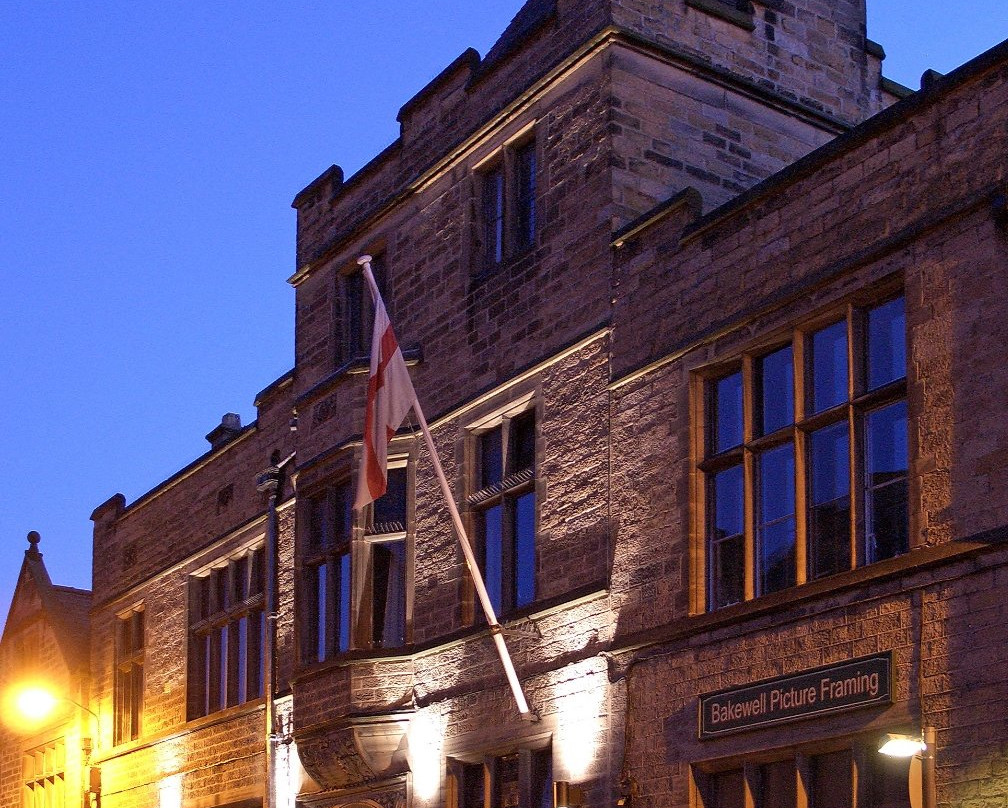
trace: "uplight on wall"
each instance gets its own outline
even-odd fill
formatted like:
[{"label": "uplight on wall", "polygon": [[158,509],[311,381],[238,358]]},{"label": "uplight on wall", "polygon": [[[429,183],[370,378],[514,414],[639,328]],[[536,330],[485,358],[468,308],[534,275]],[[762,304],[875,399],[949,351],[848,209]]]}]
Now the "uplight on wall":
[{"label": "uplight on wall", "polygon": [[594,658],[568,666],[563,672],[563,677],[552,685],[553,700],[556,705],[557,727],[553,742],[553,748],[559,768],[559,774],[575,781],[583,781],[589,777],[601,744],[601,738],[605,728],[606,697],[609,685],[605,659]]},{"label": "uplight on wall", "polygon": [[433,801],[438,796],[441,780],[441,753],[443,742],[443,718],[435,708],[419,709],[411,719],[407,730],[408,744],[407,757],[412,774],[414,794],[423,802]]},{"label": "uplight on wall", "polygon": [[555,781],[553,784],[553,804],[554,808],[579,808],[585,804],[584,791],[578,786],[567,781]]}]

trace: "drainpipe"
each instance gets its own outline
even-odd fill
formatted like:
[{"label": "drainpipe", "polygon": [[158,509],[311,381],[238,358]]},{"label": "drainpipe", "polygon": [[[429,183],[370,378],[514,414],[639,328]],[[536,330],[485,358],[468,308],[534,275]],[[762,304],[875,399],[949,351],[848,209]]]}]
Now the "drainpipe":
[{"label": "drainpipe", "polygon": [[265,747],[265,783],[264,808],[276,808],[276,785],[274,780],[275,758],[274,744],[276,740],[275,723],[276,642],[278,613],[277,594],[277,561],[279,537],[278,501],[283,495],[285,479],[285,466],[295,457],[293,452],[287,458],[268,468],[257,477],[257,491],[268,494],[268,514],[265,553],[265,610],[266,628],[263,652],[264,664],[263,690],[265,698],[264,721]]}]

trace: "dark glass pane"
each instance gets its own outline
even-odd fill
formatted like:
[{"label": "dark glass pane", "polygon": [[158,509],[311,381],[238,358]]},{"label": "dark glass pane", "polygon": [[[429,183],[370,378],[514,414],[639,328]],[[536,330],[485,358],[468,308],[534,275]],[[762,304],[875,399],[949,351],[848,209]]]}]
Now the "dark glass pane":
[{"label": "dark glass pane", "polygon": [[265,549],[261,547],[253,551],[250,559],[251,567],[250,574],[249,595],[255,595],[264,592],[265,576]]},{"label": "dark glass pane", "polygon": [[811,448],[812,504],[826,503],[847,495],[849,491],[849,456],[848,427],[845,420],[812,433]]},{"label": "dark glass pane", "polygon": [[794,395],[792,347],[789,345],[760,359],[757,365],[759,415],[757,420],[761,428],[761,434],[766,435],[794,422]]},{"label": "dark glass pane", "polygon": [[722,538],[736,534],[741,534],[744,530],[743,470],[741,465],[736,465],[713,476],[714,509],[714,538]]},{"label": "dark glass pane", "polygon": [[338,546],[348,543],[351,537],[353,521],[353,493],[349,483],[345,482],[337,486],[330,500],[331,504],[332,535],[331,542],[335,543],[326,546]]},{"label": "dark glass pane", "polygon": [[516,249],[523,249],[533,244],[536,224],[536,209],[535,205],[536,183],[536,168],[535,143],[529,143],[518,150],[516,154],[517,189],[516,212]]},{"label": "dark glass pane", "polygon": [[519,754],[505,755],[497,759],[495,784],[496,790],[494,805],[500,808],[518,808],[519,802]]},{"label": "dark glass pane", "polygon": [[815,333],[812,338],[812,412],[820,412],[846,401],[848,397],[848,362],[846,321],[841,321]]},{"label": "dark glass pane", "polygon": [[202,692],[200,702],[200,714],[205,715],[216,709],[214,689],[214,680],[212,675],[214,647],[213,634],[208,633],[200,640],[201,670]]},{"label": "dark glass pane", "polygon": [[529,492],[520,496],[515,503],[514,522],[515,552],[515,607],[520,607],[535,601],[535,571],[536,557],[535,534],[535,492]]},{"label": "dark glass pane", "polygon": [[132,639],[131,644],[131,651],[137,651],[144,648],[144,611],[140,610],[132,612],[130,623]]},{"label": "dark glass pane", "polygon": [[742,373],[735,373],[716,382],[713,387],[713,394],[712,445],[714,453],[719,453],[741,444],[743,439],[743,396]]},{"label": "dark glass pane", "polygon": [[214,570],[212,577],[214,581],[214,586],[216,601],[214,608],[216,614],[225,611],[229,604],[228,573],[227,567]]},{"label": "dark glass pane", "polygon": [[338,599],[337,603],[339,634],[338,651],[346,651],[350,646],[351,624],[351,558],[349,553],[342,553],[337,558],[339,580],[338,585]]},{"label": "dark glass pane", "polygon": [[872,390],[906,376],[906,361],[905,312],[904,299],[900,297],[868,312],[867,355],[867,375],[868,389]]},{"label": "dark glass pane", "polygon": [[373,641],[376,646],[389,648],[402,646],[405,642],[405,574],[406,550],[404,540],[373,545],[373,608],[372,623]]},{"label": "dark glass pane", "polygon": [[543,749],[531,753],[531,798],[530,802],[531,808],[552,808],[553,804],[552,797],[552,761],[551,748]]},{"label": "dark glass pane", "polygon": [[248,642],[249,622],[247,616],[243,616],[238,619],[237,630],[237,645],[235,677],[237,689],[237,703],[244,703],[247,699]]},{"label": "dark glass pane", "polygon": [[328,593],[328,565],[323,563],[319,565],[313,572],[312,581],[314,593],[314,612],[311,616],[312,633],[315,645],[315,658],[319,661],[325,660],[327,654],[326,629],[328,621],[328,607],[327,603]]},{"label": "dark glass pane", "polygon": [[129,738],[132,739],[139,737],[141,723],[143,704],[143,670],[142,666],[136,665],[131,668],[130,699],[130,723]]},{"label": "dark glass pane", "polygon": [[248,556],[244,556],[231,562],[232,570],[232,582],[233,590],[232,603],[239,603],[247,598],[248,592],[248,576],[249,572],[248,561]]},{"label": "dark glass pane", "polygon": [[480,445],[480,464],[481,474],[479,482],[479,489],[484,489],[501,482],[503,468],[502,445],[502,432],[500,426],[481,435],[479,439]]},{"label": "dark glass pane", "polygon": [[712,476],[711,530],[709,534],[709,549],[711,568],[711,607],[715,609],[742,601],[744,597],[744,519],[743,474],[742,465],[737,465]]},{"label": "dark glass pane", "polygon": [[760,501],[760,521],[764,524],[793,515],[795,498],[794,455],[792,443],[787,443],[759,455]]},{"label": "dark glass pane", "polygon": [[744,598],[744,538],[741,534],[713,543],[712,550],[713,577],[712,582],[712,608],[715,609],[741,602]]},{"label": "dark glass pane", "polygon": [[346,333],[347,359],[355,357],[368,355],[370,335],[366,326],[365,297],[366,293],[364,277],[362,271],[356,271],[345,278],[344,314],[346,326]]},{"label": "dark glass pane", "polygon": [[218,698],[214,706],[214,710],[226,707],[228,703],[228,665],[230,649],[229,644],[229,625],[219,627],[217,634],[218,640],[216,651],[218,666],[218,673],[217,690]]},{"label": "dark glass pane", "polygon": [[815,756],[810,760],[810,771],[812,783],[810,804],[816,808],[849,808],[853,803],[853,781],[850,750],[842,750],[837,752]]},{"label": "dark glass pane", "polygon": [[760,592],[764,594],[794,585],[796,576],[795,563],[795,530],[794,507],[795,498],[794,475],[794,454],[792,444],[785,444],[761,455],[759,460],[760,509],[759,542]]},{"label": "dark glass pane", "polygon": [[851,568],[850,539],[850,506],[848,429],[845,421],[812,433],[810,460],[811,488],[810,531],[809,541],[810,547],[811,577],[816,578]]},{"label": "dark glass pane", "polygon": [[406,523],[407,503],[407,469],[403,467],[388,469],[386,493],[374,501],[373,523],[374,533],[388,533],[404,531]]},{"label": "dark glass pane", "polygon": [[742,808],[745,804],[745,790],[744,779],[742,770],[732,770],[711,775],[710,780],[713,808]]},{"label": "dark glass pane", "polygon": [[795,808],[797,796],[797,776],[793,758],[760,766],[759,772],[761,800],[758,804],[763,808]]},{"label": "dark glass pane", "polygon": [[906,808],[910,805],[908,793],[910,758],[902,758],[870,753],[866,757],[868,765],[868,793],[870,798],[868,804],[874,808]]},{"label": "dark glass pane", "polygon": [[487,265],[497,265],[503,260],[504,178],[499,167],[486,173],[483,178],[484,255]]},{"label": "dark glass pane", "polygon": [[869,560],[875,561],[893,557],[908,551],[908,496],[907,483],[908,461],[907,432],[907,406],[905,401],[900,401],[869,413],[866,419],[866,506]]},{"label": "dark glass pane", "polygon": [[249,690],[248,695],[249,699],[255,699],[263,696],[264,678],[264,659],[263,650],[265,639],[265,612],[257,609],[250,614],[249,657],[250,661],[248,674],[249,682]]},{"label": "dark glass pane", "polygon": [[483,514],[482,534],[483,544],[483,562],[484,580],[490,600],[496,612],[500,613],[502,607],[503,585],[503,562],[502,509],[499,504],[486,510]]},{"label": "dark glass pane", "polygon": [[465,764],[462,768],[461,798],[462,808],[483,808],[485,803],[484,768],[481,764]]},{"label": "dark glass pane", "polygon": [[326,546],[326,534],[327,522],[326,518],[327,502],[325,497],[313,498],[309,503],[308,525],[308,552],[312,554],[316,553]]},{"label": "dark glass pane", "polygon": [[535,460],[535,426],[534,413],[529,411],[513,419],[510,424],[509,433],[509,445],[511,456],[509,468],[509,473],[526,469],[533,469]]}]

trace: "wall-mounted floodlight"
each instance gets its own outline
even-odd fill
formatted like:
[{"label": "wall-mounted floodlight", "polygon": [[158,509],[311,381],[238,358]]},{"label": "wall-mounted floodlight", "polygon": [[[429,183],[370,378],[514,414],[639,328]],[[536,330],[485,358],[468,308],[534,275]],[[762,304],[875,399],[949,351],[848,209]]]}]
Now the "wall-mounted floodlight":
[{"label": "wall-mounted floodlight", "polygon": [[554,808],[579,808],[584,805],[584,792],[579,786],[572,784],[567,781],[555,781],[553,784],[553,802]]},{"label": "wall-mounted floodlight", "polygon": [[937,803],[936,784],[936,732],[934,727],[924,727],[920,735],[888,734],[878,748],[879,753],[895,757],[911,758],[908,786],[910,800],[912,808],[936,808]]},{"label": "wall-mounted floodlight", "polygon": [[922,737],[891,733],[886,735],[878,749],[879,753],[887,756],[905,758],[920,754],[927,748]]}]

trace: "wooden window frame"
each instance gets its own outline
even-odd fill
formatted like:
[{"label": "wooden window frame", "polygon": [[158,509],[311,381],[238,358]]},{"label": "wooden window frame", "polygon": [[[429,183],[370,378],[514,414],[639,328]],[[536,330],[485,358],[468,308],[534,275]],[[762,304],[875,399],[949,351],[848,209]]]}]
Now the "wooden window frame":
[{"label": "wooden window frame", "polygon": [[[338,275],[337,287],[340,312],[340,327],[336,336],[337,342],[337,364],[363,362],[369,359],[374,318],[374,308],[370,290],[360,266],[354,265]],[[389,279],[385,252],[374,249],[371,263],[372,271],[388,311],[392,311],[389,292]]]},{"label": "wooden window frame", "polygon": [[189,578],[189,651],[188,716],[190,720],[261,699],[264,685],[263,650],[265,627],[265,546],[260,542],[228,557],[225,561]]},{"label": "wooden window frame", "polygon": [[[863,805],[877,805],[875,798],[885,789],[900,791],[906,787],[910,759],[887,758],[878,754],[875,739],[848,739],[828,739],[814,746],[804,745],[792,751],[781,750],[754,758],[739,758],[694,764],[690,768],[691,804],[721,808],[727,808],[726,801],[720,800],[717,791],[720,778],[728,774],[737,775],[741,780],[740,802],[729,806],[759,806],[764,804],[763,783],[765,769],[782,763],[789,767],[794,778],[794,808],[806,808],[818,804],[815,799],[817,788],[822,788],[834,796],[836,806]],[[847,757],[840,763],[848,769],[849,792],[829,787],[828,783],[817,783],[818,768],[830,757],[835,764],[838,754]]]},{"label": "wooden window frame", "polygon": [[[494,591],[494,585],[487,578],[484,517],[492,508],[501,507],[501,579],[498,583],[501,593],[498,616],[505,615],[534,603],[538,597],[538,480],[540,418],[530,400],[522,404],[484,422],[477,428],[471,429],[469,437],[471,466],[470,493],[466,500],[471,536],[480,570],[489,593]],[[519,597],[519,566],[522,562],[514,529],[518,501],[529,494],[533,494],[532,571],[532,596],[523,602]],[[499,483],[482,486],[482,448],[484,437],[499,430],[501,438],[501,479]],[[512,436],[513,425],[531,419],[533,445],[531,466],[515,469]],[[471,618],[483,613],[473,608]]]},{"label": "wooden window frame", "polygon": [[[358,553],[362,563],[366,565],[364,601],[369,605],[363,618],[370,648],[390,649],[400,648],[410,643],[412,633],[413,581],[412,569],[414,564],[413,545],[411,540],[414,515],[412,493],[415,489],[415,464],[410,455],[389,455],[387,467],[390,473],[396,472],[404,474],[403,498],[403,521],[375,523],[376,503],[372,503],[365,511],[365,527],[360,544],[363,552]],[[379,602],[375,577],[377,570],[375,559],[375,549],[390,544],[402,545],[402,576],[399,608],[401,638],[395,637],[390,640],[380,633],[377,616]],[[386,600],[385,611],[389,607]]]},{"label": "wooden window frame", "polygon": [[[500,808],[500,780],[499,773],[503,759],[517,757],[517,808],[551,808],[553,773],[552,748],[548,739],[544,742],[523,745],[515,749],[448,757],[445,796],[445,808]],[[466,780],[471,777],[482,777],[482,800],[478,806],[466,804]],[[538,784],[542,789],[542,804],[537,804],[535,791]]]},{"label": "wooden window frame", "polygon": [[[300,532],[302,553],[301,572],[302,615],[301,658],[305,663],[320,662],[329,660],[355,647],[353,604],[353,543],[354,521],[352,480],[342,477],[317,489],[305,497],[299,516],[304,527]],[[342,509],[342,532],[336,536],[336,508]],[[327,526],[316,523],[316,508],[325,509],[321,515]],[[327,542],[323,533],[327,530],[334,531],[331,540]],[[320,595],[318,588],[320,574],[323,581],[324,590]],[[324,599],[324,610],[319,609],[319,598]],[[321,529],[323,534],[315,538],[315,532]]]},{"label": "wooden window frame", "polygon": [[56,808],[67,805],[66,760],[66,747],[64,738],[58,738],[24,751],[22,758],[23,805],[27,808]]},{"label": "wooden window frame", "polygon": [[478,274],[492,273],[535,248],[540,227],[541,210],[538,203],[540,183],[540,160],[538,142],[530,126],[510,140],[476,167],[474,171],[475,183],[474,194],[475,226],[474,267]]},{"label": "wooden window frame", "polygon": [[114,743],[118,744],[139,739],[142,730],[145,641],[145,612],[142,605],[117,616],[116,624],[115,651],[116,660],[114,698]]},{"label": "wooden window frame", "polygon": [[[865,468],[867,418],[870,414],[907,399],[907,375],[869,391],[866,385],[868,313],[904,296],[902,290],[891,289],[873,298],[847,302],[743,353],[738,359],[696,372],[692,381],[695,471],[693,477],[696,561],[693,594],[696,612],[712,611],[767,594],[760,589],[758,527],[759,502],[757,462],[767,451],[789,444],[793,445],[794,489],[794,586],[813,580],[810,537],[811,509],[810,456],[813,433],[838,424],[846,424],[849,514],[850,570],[875,561],[866,531],[866,499],[871,488]],[[741,601],[716,604],[713,579],[712,526],[713,481],[716,474],[738,466],[742,467],[744,536],[743,589]],[[811,412],[811,342],[813,335],[840,320],[846,324],[847,374],[845,400],[820,412]],[[792,350],[793,422],[762,436],[757,428],[757,389],[755,369],[759,360],[790,344]],[[739,372],[742,377],[742,443],[717,451],[712,445],[712,388],[717,382]],[[909,347],[904,312],[904,347]],[[908,512],[906,534],[912,536]],[[904,553],[915,543],[909,538]],[[909,462],[905,484],[909,487]]]}]

